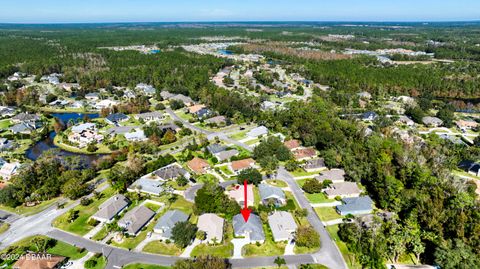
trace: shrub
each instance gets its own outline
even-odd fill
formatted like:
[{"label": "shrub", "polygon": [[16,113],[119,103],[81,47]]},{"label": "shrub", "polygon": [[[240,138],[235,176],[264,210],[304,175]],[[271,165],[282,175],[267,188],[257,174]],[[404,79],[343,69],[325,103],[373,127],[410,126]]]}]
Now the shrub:
[{"label": "shrub", "polygon": [[323,184],[318,181],[319,180],[313,179],[308,179],[304,184],[302,187],[302,189],[306,192],[310,194],[315,193],[319,193],[321,192],[323,188]]},{"label": "shrub", "polygon": [[302,227],[297,228],[295,242],[296,240],[296,245],[300,247],[315,248],[320,247],[320,241],[319,234],[310,226],[302,226]]},{"label": "shrub", "polygon": [[89,259],[91,260],[88,260],[84,263],[84,267],[87,268],[93,268],[95,267],[97,263],[96,260],[95,260]]}]

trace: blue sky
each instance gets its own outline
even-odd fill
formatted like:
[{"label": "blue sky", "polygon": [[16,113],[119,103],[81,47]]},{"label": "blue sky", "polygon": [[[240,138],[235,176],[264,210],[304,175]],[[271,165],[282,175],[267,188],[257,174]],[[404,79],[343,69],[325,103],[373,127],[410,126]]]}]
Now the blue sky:
[{"label": "blue sky", "polygon": [[170,0],[0,0],[0,22],[13,23],[52,23],[75,22],[160,22],[183,21],[334,21],[427,21],[480,20],[480,0],[474,0],[307,0]]}]

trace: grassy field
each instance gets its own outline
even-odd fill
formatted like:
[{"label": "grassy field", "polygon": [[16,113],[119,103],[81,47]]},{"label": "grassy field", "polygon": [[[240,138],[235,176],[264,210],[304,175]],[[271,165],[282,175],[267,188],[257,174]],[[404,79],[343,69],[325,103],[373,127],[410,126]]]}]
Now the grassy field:
[{"label": "grassy field", "polygon": [[114,192],[111,188],[104,190],[102,198],[98,200],[94,200],[90,205],[86,206],[79,205],[72,210],[78,210],[78,217],[72,222],[67,222],[67,216],[68,212],[54,220],[53,225],[54,227],[82,236],[89,232],[93,227],[87,224],[88,221],[91,216],[98,211],[98,207],[111,196],[112,196]]},{"label": "grassy field", "polygon": [[29,207],[22,205],[15,208],[8,207],[4,206],[0,206],[0,209],[3,210],[17,214],[24,215],[26,216],[33,215],[45,210],[47,208],[58,202],[60,198],[56,198],[46,201],[45,201],[35,206]]},{"label": "grassy field", "polygon": [[312,203],[327,203],[334,202],[337,200],[333,199],[328,199],[326,195],[323,193],[319,193],[311,194],[305,193],[306,198]]},{"label": "grassy field", "polygon": [[204,255],[211,255],[217,257],[224,258],[228,258],[232,256],[233,254],[233,245],[234,244],[230,243],[228,244],[224,244],[216,246],[211,246],[206,244],[202,244],[195,247],[191,253],[191,257],[196,257]]},{"label": "grassy field", "polygon": [[327,221],[342,218],[342,216],[338,214],[334,208],[332,207],[322,207],[320,208],[316,208],[314,209],[317,214],[322,221]]},{"label": "grassy field", "polygon": [[143,264],[131,264],[124,266],[123,269],[169,269],[172,267],[161,266],[157,265]]},{"label": "grassy field", "polygon": [[165,242],[155,241],[154,241],[149,243],[143,248],[143,252],[151,253],[155,254],[172,255],[177,256],[181,254],[182,253],[182,249],[178,248],[174,243],[166,244]]},{"label": "grassy field", "polygon": [[288,187],[287,183],[281,180],[275,179],[273,180],[267,180],[267,183],[273,186],[279,187],[281,188]]},{"label": "grassy field", "polygon": [[0,129],[2,129],[10,127],[12,123],[11,122],[9,119],[3,119],[5,120],[1,120],[0,123]]},{"label": "grassy field", "polygon": [[86,249],[81,252],[80,253],[78,248],[66,243],[59,241],[57,241],[56,245],[53,247],[47,250],[48,253],[61,256],[68,257],[73,260],[76,260],[84,257],[87,253]]},{"label": "grassy field", "polygon": [[4,223],[0,224],[0,234],[4,233],[5,232],[9,229],[9,224],[7,223]]},{"label": "grassy field", "polygon": [[354,269],[358,269],[363,268],[355,261],[354,256],[348,249],[346,244],[342,241],[340,239],[338,235],[338,229],[339,231],[338,225],[333,225],[325,227],[333,240],[337,245],[349,268]]}]

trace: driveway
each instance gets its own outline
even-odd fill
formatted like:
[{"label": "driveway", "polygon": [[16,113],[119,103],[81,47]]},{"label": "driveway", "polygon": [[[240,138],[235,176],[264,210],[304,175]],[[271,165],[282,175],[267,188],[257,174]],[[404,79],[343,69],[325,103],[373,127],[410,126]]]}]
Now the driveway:
[{"label": "driveway", "polygon": [[248,238],[234,238],[236,239],[232,239],[231,241],[234,246],[234,252],[232,258],[233,259],[241,259],[242,257],[242,248],[246,245],[250,243],[250,239]]}]

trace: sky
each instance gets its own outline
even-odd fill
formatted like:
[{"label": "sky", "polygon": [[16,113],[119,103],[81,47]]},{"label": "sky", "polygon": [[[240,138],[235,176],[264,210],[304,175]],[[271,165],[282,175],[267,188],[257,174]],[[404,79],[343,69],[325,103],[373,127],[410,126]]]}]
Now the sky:
[{"label": "sky", "polygon": [[0,0],[0,23],[57,23],[130,22],[164,22],[217,21],[453,21],[480,20],[480,0],[474,0],[225,0],[221,1],[215,0]]}]

